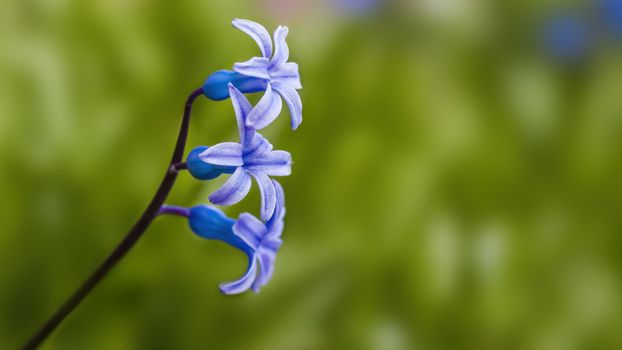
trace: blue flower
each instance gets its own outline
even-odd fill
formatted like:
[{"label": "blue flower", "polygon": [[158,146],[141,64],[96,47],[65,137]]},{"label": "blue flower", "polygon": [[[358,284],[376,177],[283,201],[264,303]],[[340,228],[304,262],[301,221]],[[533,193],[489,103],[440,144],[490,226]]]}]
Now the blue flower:
[{"label": "blue flower", "polygon": [[599,18],[612,36],[622,40],[622,0],[601,0],[597,2]]},{"label": "blue flower", "polygon": [[203,89],[206,96],[215,100],[221,100],[228,97],[226,85],[231,83],[244,93],[265,91],[265,93],[246,121],[246,126],[258,130],[267,126],[280,114],[282,107],[281,97],[289,108],[291,119],[291,127],[296,130],[302,121],[302,103],[297,90],[302,88],[297,64],[289,61],[289,50],[286,40],[289,29],[285,26],[279,26],[274,33],[274,52],[270,35],[264,27],[257,23],[248,20],[236,19],[232,21],[234,27],[244,32],[256,41],[259,46],[262,56],[252,58],[245,62],[233,64],[234,71],[221,70],[214,73],[206,80]]},{"label": "blue flower", "polygon": [[261,135],[251,128],[245,126],[249,115],[256,110],[239,90],[230,83],[229,91],[237,119],[240,141],[239,143],[229,142],[220,143],[211,147],[197,147],[189,155],[187,161],[188,169],[193,176],[200,179],[212,179],[223,173],[232,173],[229,179],[217,190],[208,197],[211,202],[218,205],[230,205],[240,202],[248,193],[251,186],[251,177],[255,179],[259,187],[261,196],[261,209],[260,216],[264,221],[271,217],[275,209],[276,203],[275,187],[268,176],[288,176],[291,172],[291,154],[285,151],[274,150],[272,145]]},{"label": "blue flower", "polygon": [[544,43],[547,49],[555,58],[566,61],[575,61],[584,58],[589,52],[592,42],[591,34],[588,26],[580,17],[570,14],[558,13],[548,20],[543,29],[543,37]]},{"label": "blue flower", "polygon": [[[220,240],[229,244],[245,253],[249,260],[246,273],[239,280],[220,284],[221,291],[226,294],[239,294],[251,288],[255,293],[270,280],[274,270],[276,255],[282,243],[281,235],[283,230],[285,213],[283,189],[278,182],[272,180],[276,193],[276,206],[273,216],[265,223],[247,213],[241,213],[237,221],[227,217],[223,212],[216,208],[204,205],[191,208],[186,215],[191,229],[194,233],[203,238]],[[160,212],[176,214],[182,210],[163,208]]]}]

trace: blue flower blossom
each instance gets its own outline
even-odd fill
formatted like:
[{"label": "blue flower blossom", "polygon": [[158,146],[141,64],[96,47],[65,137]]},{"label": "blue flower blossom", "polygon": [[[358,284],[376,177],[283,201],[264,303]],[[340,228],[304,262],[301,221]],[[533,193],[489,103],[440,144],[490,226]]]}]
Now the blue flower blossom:
[{"label": "blue flower blossom", "polygon": [[269,176],[288,176],[291,172],[291,155],[287,151],[273,150],[273,146],[261,135],[251,128],[246,127],[246,121],[255,109],[240,91],[230,83],[229,91],[236,116],[239,131],[240,143],[226,142],[209,147],[197,147],[190,154],[187,160],[188,169],[193,176],[200,179],[212,179],[223,173],[232,173],[229,179],[217,190],[208,197],[211,202],[218,205],[230,205],[240,202],[248,193],[251,186],[251,178],[255,179],[260,190],[261,198],[261,209],[260,216],[264,221],[271,217],[275,209],[276,201],[275,187]]},{"label": "blue flower blossom", "polygon": [[302,88],[297,64],[289,61],[289,50],[286,40],[289,29],[285,26],[279,26],[274,33],[274,48],[269,34],[265,28],[256,22],[236,18],[232,23],[234,27],[244,32],[256,41],[260,49],[262,57],[254,57],[245,62],[235,63],[233,67],[234,71],[221,70],[214,73],[207,79],[203,87],[204,94],[209,98],[216,100],[221,100],[228,97],[227,85],[231,83],[244,93],[266,91],[246,121],[246,126],[258,130],[267,126],[280,114],[282,107],[281,97],[288,106],[290,112],[292,129],[297,129],[302,121],[302,103],[297,90]]},{"label": "blue flower blossom", "polygon": [[265,223],[247,213],[242,213],[237,220],[230,219],[219,209],[204,205],[194,207],[189,209],[165,206],[161,209],[159,213],[180,215],[187,217],[190,228],[194,233],[203,238],[222,241],[240,250],[246,254],[249,260],[246,272],[242,277],[235,281],[220,284],[221,291],[226,294],[238,294],[250,289],[256,292],[270,280],[273,273],[277,253],[282,243],[281,237],[284,225],[285,208],[284,203],[284,191],[278,182],[272,180],[275,189],[276,207],[273,216]]},{"label": "blue flower blossom", "polygon": [[592,44],[592,39],[589,26],[579,17],[575,15],[559,13],[550,18],[546,23],[543,29],[543,38],[544,44],[551,55],[558,59],[565,61],[574,61],[579,60],[587,56]]},{"label": "blue flower blossom", "polygon": [[622,39],[622,0],[599,0],[597,2],[599,19],[603,24],[608,32],[613,37],[618,39]]}]

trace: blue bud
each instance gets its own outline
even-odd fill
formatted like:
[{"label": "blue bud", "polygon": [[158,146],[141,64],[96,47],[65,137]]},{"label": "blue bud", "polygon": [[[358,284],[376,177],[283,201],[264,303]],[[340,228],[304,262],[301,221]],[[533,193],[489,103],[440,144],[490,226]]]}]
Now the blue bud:
[{"label": "blue bud", "polygon": [[233,232],[233,226],[236,221],[228,217],[220,210],[214,207],[203,205],[190,208],[190,215],[188,219],[189,226],[194,233],[203,238],[220,240],[233,246],[243,251],[248,254],[252,253],[252,249]]},{"label": "blue bud", "polygon": [[210,75],[205,82],[203,86],[203,91],[205,96],[212,100],[219,101],[229,98],[229,91],[228,84],[231,83],[239,90],[244,93],[251,93],[265,91],[267,88],[267,81],[263,79],[246,76],[236,72],[228,70],[219,70]]},{"label": "blue bud", "polygon": [[188,170],[192,176],[200,180],[210,180],[215,178],[224,173],[232,174],[235,170],[235,167],[218,166],[209,164],[202,161],[199,157],[199,155],[209,148],[206,146],[200,146],[193,149],[189,154],[187,158],[187,162]]}]

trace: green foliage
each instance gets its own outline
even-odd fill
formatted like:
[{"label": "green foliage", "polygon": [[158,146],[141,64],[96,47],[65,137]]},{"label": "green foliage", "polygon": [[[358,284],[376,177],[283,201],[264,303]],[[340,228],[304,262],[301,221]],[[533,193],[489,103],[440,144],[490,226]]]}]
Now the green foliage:
[{"label": "green foliage", "polygon": [[[29,336],[110,251],[141,213],[161,179],[173,147],[185,97],[211,73],[255,54],[255,44],[228,24],[235,17],[289,25],[292,57],[299,63],[303,83],[304,123],[294,134],[285,115],[264,132],[277,148],[290,150],[295,161],[292,176],[282,179],[288,198],[284,240],[273,280],[258,295],[222,296],[217,283],[236,278],[245,270],[246,258],[226,245],[197,239],[180,219],[159,218],[129,255],[46,342],[42,349],[523,349],[622,348],[622,272],[620,254],[622,223],[622,65],[619,53],[606,48],[579,66],[559,66],[537,51],[536,23],[543,6],[533,1],[498,4],[436,1],[393,1],[374,14],[359,18],[341,16],[313,1],[286,19],[268,17],[267,1],[0,1],[0,348],[14,348]],[[228,101],[217,102],[197,101],[188,147],[236,139],[235,119]],[[203,203],[223,179],[205,185],[182,173],[168,203],[188,206]],[[245,203],[226,210],[231,216],[243,211],[259,212],[257,189]]]}]

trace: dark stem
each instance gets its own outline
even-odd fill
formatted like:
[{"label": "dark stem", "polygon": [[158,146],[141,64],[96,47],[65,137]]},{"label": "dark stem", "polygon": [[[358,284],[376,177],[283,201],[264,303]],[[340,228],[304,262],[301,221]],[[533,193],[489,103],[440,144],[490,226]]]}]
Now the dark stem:
[{"label": "dark stem", "polygon": [[150,224],[157,216],[160,208],[166,199],[178,175],[174,165],[182,162],[189,127],[189,123],[192,105],[195,99],[203,93],[202,87],[194,91],[188,98],[185,105],[183,117],[178,137],[171,161],[163,179],[155,195],[141,216],[123,239],[112,252],[86,280],[70,297],[41,327],[21,349],[36,349],[51,333],[76,307],[89,293],[128,252],[144,233]]},{"label": "dark stem", "polygon": [[162,205],[158,212],[158,215],[164,215],[166,214],[171,215],[175,215],[184,217],[189,218],[190,216],[190,209],[188,208],[178,206],[166,205]]},{"label": "dark stem", "polygon": [[180,162],[173,165],[175,170],[177,171],[179,170],[183,170],[188,169],[188,164],[185,162]]}]

